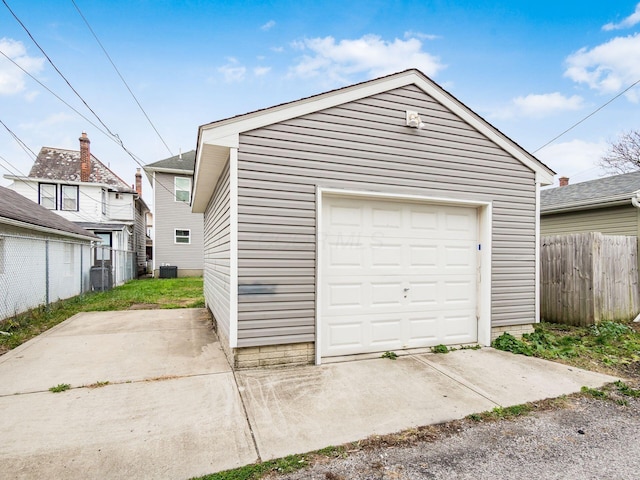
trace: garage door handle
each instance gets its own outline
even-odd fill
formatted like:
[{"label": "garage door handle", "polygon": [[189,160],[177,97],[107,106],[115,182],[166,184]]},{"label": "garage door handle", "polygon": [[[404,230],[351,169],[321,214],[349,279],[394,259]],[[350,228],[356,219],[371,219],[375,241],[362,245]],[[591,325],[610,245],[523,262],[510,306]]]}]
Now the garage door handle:
[{"label": "garage door handle", "polygon": [[403,289],[405,293],[406,292],[407,292],[411,289],[409,288],[405,288]]}]

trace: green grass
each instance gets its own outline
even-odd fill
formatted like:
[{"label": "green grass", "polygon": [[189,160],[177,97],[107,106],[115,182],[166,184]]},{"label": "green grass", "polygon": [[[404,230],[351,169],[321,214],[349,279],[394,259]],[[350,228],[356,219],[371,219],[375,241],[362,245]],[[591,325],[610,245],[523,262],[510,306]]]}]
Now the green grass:
[{"label": "green grass", "polygon": [[520,354],[552,360],[558,360],[578,367],[618,374],[625,376],[634,371],[633,366],[640,364],[640,326],[618,322],[606,321],[590,327],[576,327],[558,324],[544,323],[535,325],[535,331],[530,334],[525,334],[521,340],[506,333],[497,338],[491,345],[495,348]]},{"label": "green grass", "polygon": [[306,454],[291,455],[286,457],[269,461],[253,464],[238,468],[195,478],[191,480],[257,480],[262,478],[271,473],[290,473],[299,470],[308,466],[313,458],[322,457],[330,458],[343,457],[346,453],[344,447],[337,447],[331,446],[320,450]]},{"label": "green grass", "polygon": [[72,316],[79,312],[125,310],[133,306],[141,304],[147,308],[160,308],[164,309],[181,308],[195,308],[204,307],[203,286],[203,281],[201,277],[197,278],[186,277],[173,279],[146,279],[134,280],[108,291],[88,293],[31,310],[0,322],[0,331],[5,333],[0,335],[0,354],[12,349]]},{"label": "green grass", "polygon": [[511,419],[528,414],[533,410],[533,406],[530,404],[521,404],[508,407],[496,407],[492,410],[468,415],[467,418],[471,420],[480,422],[483,421],[505,419]]}]

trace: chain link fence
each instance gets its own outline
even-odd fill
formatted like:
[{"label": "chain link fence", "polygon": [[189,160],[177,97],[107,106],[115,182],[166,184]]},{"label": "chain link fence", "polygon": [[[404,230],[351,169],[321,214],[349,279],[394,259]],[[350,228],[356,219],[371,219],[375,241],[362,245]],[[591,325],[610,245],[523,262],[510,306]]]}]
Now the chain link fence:
[{"label": "chain link fence", "polygon": [[29,309],[81,294],[93,290],[106,290],[114,286],[120,285],[136,277],[136,260],[134,252],[118,250],[105,247],[93,246],[89,243],[0,233],[0,320],[14,316]]}]

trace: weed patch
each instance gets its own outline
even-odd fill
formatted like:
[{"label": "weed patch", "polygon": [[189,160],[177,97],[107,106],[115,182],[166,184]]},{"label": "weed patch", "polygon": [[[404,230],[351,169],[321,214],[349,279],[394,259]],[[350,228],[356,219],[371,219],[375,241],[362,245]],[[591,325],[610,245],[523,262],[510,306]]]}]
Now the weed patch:
[{"label": "weed patch", "polygon": [[634,389],[622,381],[619,380],[613,383],[619,393],[625,396],[636,398],[640,397],[640,389]]},{"label": "weed patch", "polygon": [[381,356],[381,358],[385,358],[393,360],[396,360],[398,356],[395,352],[391,351],[385,351]]},{"label": "weed patch", "polygon": [[506,332],[493,341],[492,346],[497,349],[530,356],[559,361],[582,368],[593,369],[607,373],[640,379],[640,332],[625,323],[606,321],[590,327],[578,327],[546,323],[536,324],[534,333],[524,334],[520,340]]},{"label": "weed patch", "polygon": [[446,346],[442,344],[441,344],[433,347],[431,347],[431,352],[434,353],[444,354],[449,353],[449,348]]},{"label": "weed patch", "polygon": [[510,419],[529,414],[535,409],[532,404],[521,404],[507,407],[496,407],[489,411],[468,415],[466,418],[473,421],[478,422],[491,420]]},{"label": "weed patch", "polygon": [[581,392],[594,398],[600,399],[604,399],[608,397],[608,395],[605,391],[591,388],[586,386],[582,386],[584,387],[581,387]]},{"label": "weed patch", "polygon": [[63,392],[70,389],[71,388],[70,384],[63,383],[49,388],[49,391],[53,393],[58,393]]},{"label": "weed patch", "polygon": [[98,381],[94,383],[86,386],[87,388],[92,389],[104,387],[110,384],[110,382],[108,381]]}]

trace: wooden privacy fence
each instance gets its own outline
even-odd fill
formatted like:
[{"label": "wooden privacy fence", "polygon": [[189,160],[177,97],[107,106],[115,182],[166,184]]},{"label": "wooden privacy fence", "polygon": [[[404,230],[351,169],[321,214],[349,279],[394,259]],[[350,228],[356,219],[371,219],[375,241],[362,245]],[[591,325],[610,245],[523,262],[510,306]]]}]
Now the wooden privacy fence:
[{"label": "wooden privacy fence", "polygon": [[626,320],[634,318],[640,310],[640,298],[638,287],[637,237],[628,236],[614,236],[594,232],[580,234],[545,236],[541,238],[541,316],[543,320],[574,325],[589,325],[606,320]]}]

